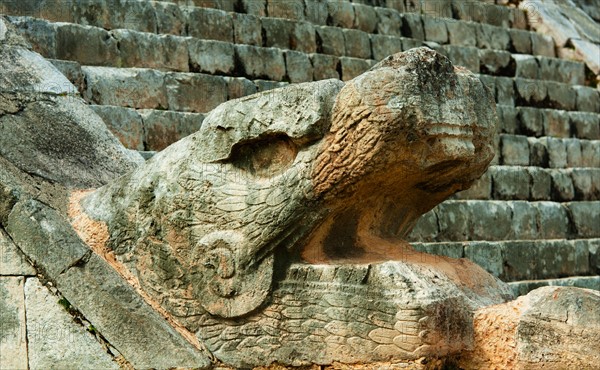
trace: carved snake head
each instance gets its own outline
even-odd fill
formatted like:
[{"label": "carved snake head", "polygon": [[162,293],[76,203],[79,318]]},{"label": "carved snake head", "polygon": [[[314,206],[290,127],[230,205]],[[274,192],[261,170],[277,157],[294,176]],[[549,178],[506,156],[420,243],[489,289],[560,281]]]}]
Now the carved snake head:
[{"label": "carved snake head", "polygon": [[272,283],[274,251],[298,247],[335,257],[356,245],[362,232],[388,237],[406,234],[419,216],[453,193],[464,188],[483,173],[492,157],[491,134],[496,119],[490,94],[475,76],[464,70],[454,68],[446,58],[429,49],[422,48],[389,57],[364,74],[346,83],[331,80],[295,85],[254,95],[222,104],[208,115],[199,131],[167,148],[134,173],[92,194],[84,202],[86,210],[92,217],[107,223],[110,236],[109,245],[120,260],[134,270],[143,287],[173,311],[168,297],[179,296],[178,305],[199,305],[212,314],[224,317],[237,317],[256,310],[267,298]]}]

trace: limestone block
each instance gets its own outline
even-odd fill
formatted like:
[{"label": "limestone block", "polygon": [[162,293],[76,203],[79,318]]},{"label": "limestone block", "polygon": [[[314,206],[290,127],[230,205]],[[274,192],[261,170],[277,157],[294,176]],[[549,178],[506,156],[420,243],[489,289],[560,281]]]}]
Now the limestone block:
[{"label": "limestone block", "polygon": [[584,241],[575,241],[585,245],[587,241],[588,248],[590,253],[590,268],[591,272],[596,274],[600,274],[600,239],[589,239]]},{"label": "limestone block", "polygon": [[575,168],[571,172],[571,178],[572,178],[575,195],[575,200],[600,200],[600,169],[596,168],[583,169]]},{"label": "limestone block", "polygon": [[187,9],[187,19],[188,35],[200,39],[215,40],[227,42],[234,42],[233,31],[233,22],[232,17],[229,13],[222,10],[216,9],[197,7],[192,7]]},{"label": "limestone block", "polygon": [[580,62],[538,56],[537,58],[540,68],[540,78],[546,80],[550,80],[573,85],[585,85],[585,65]]},{"label": "limestone block", "polygon": [[290,37],[295,23],[287,19],[273,18],[261,18],[261,22],[264,38],[263,43],[265,46],[283,49],[290,49]]},{"label": "limestone block", "polygon": [[492,177],[491,173],[495,172],[496,167],[492,166],[480,178],[476,180],[472,186],[468,189],[462,191],[455,194],[456,199],[477,199],[484,200],[491,199],[492,195]]},{"label": "limestone block", "polygon": [[285,75],[285,63],[282,52],[280,50],[272,48],[263,48],[246,45],[235,45],[235,54],[240,63],[240,68],[242,69],[244,76],[247,76],[251,78],[264,78],[277,81],[282,80]]},{"label": "limestone block", "polygon": [[284,56],[285,60],[287,75],[288,78],[291,83],[308,82],[313,80],[313,68],[310,59],[307,54],[289,50],[284,52]]},{"label": "limestone block", "polygon": [[168,111],[146,110],[140,110],[139,113],[143,122],[143,126],[145,135],[145,146],[144,150],[159,151],[165,148],[169,145],[199,130],[205,116],[201,114]]},{"label": "limestone block", "polygon": [[565,146],[567,154],[567,165],[569,168],[576,167],[583,167],[584,163],[582,156],[581,145],[579,139],[563,139]]},{"label": "limestone block", "polygon": [[[266,0],[242,0],[239,4],[243,13],[244,13],[260,17],[264,17],[267,16],[266,6],[267,2]],[[307,5],[307,13],[309,9],[310,9]]]},{"label": "limestone block", "polygon": [[0,343],[0,361],[2,368],[11,369],[28,369],[28,359],[26,331],[26,318],[24,292],[24,277],[8,277],[0,276],[0,316],[1,320]]},{"label": "limestone block", "polygon": [[350,2],[336,0],[332,1],[328,1],[327,4],[328,12],[329,16],[328,20],[328,24],[335,27],[346,28],[352,28],[354,23],[355,15],[354,8]]},{"label": "limestone block", "polygon": [[573,39],[569,41],[574,45],[575,49],[575,59],[585,61],[586,65],[596,74],[600,74],[600,63],[597,59],[598,52],[600,51],[600,47],[595,43],[584,40]]},{"label": "limestone block", "polygon": [[67,369],[79,366],[83,364],[92,368],[105,369],[119,369],[119,366],[90,332],[91,328],[86,328],[76,323],[66,310],[59,302],[59,298],[50,293],[48,289],[41,284],[37,278],[29,278],[25,284],[25,302],[27,309],[27,333],[29,360],[29,369],[63,368]]},{"label": "limestone block", "polygon": [[[508,239],[512,232],[512,214],[509,202],[497,201],[466,201],[468,209],[468,227],[470,231],[469,240],[504,240]],[[520,240],[520,235],[515,238]],[[494,225],[493,229],[488,225]]]},{"label": "limestone block", "polygon": [[129,68],[90,67],[86,66],[81,68],[85,76],[87,83],[87,88],[84,94],[84,98],[89,102],[100,105],[110,105],[144,109],[166,109],[168,106],[166,92],[164,85],[164,73],[149,69]]},{"label": "limestone block", "polygon": [[600,276],[578,276],[576,277],[554,279],[534,280],[528,280],[517,282],[511,282],[507,284],[512,288],[514,293],[519,296],[524,295],[536,289],[547,286],[558,286],[582,288],[587,289],[600,290]]},{"label": "limestone block", "polygon": [[600,167],[600,141],[580,140],[580,143],[582,151],[582,161],[583,166],[588,167]]},{"label": "limestone block", "polygon": [[528,166],[530,163],[530,155],[529,144],[526,136],[516,135],[500,135],[501,159],[502,164],[518,166]]},{"label": "limestone block", "polygon": [[[486,75],[482,74],[479,74],[479,78],[481,81],[495,98],[496,88],[496,78],[493,76]],[[498,133],[499,131],[500,133],[502,124],[498,127]],[[499,117],[499,122],[500,120],[500,113],[498,113]],[[497,113],[498,111],[498,105],[497,107]]]},{"label": "limestone block", "polygon": [[[434,256],[446,256],[452,258],[463,258],[464,254],[463,252],[465,243],[447,242],[443,242],[439,243],[421,243],[411,244],[417,252],[418,251],[428,253]],[[441,258],[438,259],[441,260]]]},{"label": "limestone block", "polygon": [[545,135],[555,137],[563,138],[567,138],[571,136],[570,129],[570,113],[560,110],[549,109],[541,110],[543,125],[543,131]]},{"label": "limestone block", "polygon": [[341,29],[325,26],[315,28],[317,40],[317,52],[331,55],[340,56],[345,56],[345,44],[344,37],[343,33]]},{"label": "limestone block", "polygon": [[354,13],[355,15],[353,28],[363,31],[367,33],[371,34],[377,29],[378,25],[378,15],[374,7],[367,5],[356,3],[352,3],[354,7]]},{"label": "limestone block", "polygon": [[515,90],[516,96],[519,101],[524,103],[519,105],[530,105],[535,106],[544,105],[548,94],[547,85],[548,84],[544,81],[530,79],[516,78],[514,79],[515,85]]},{"label": "limestone block", "polygon": [[189,64],[188,52],[186,43],[184,38],[168,35],[158,35],[122,29],[111,31],[111,34],[118,43],[121,59],[121,66],[126,67],[141,67],[165,70],[171,70],[187,72]]},{"label": "limestone block", "polygon": [[339,58],[341,65],[341,78],[344,82],[350,80],[364,72],[368,70],[370,66],[368,62],[362,59],[346,57]]},{"label": "limestone block", "polygon": [[402,49],[403,51],[407,51],[411,49],[423,46],[423,42],[421,40],[410,38],[401,38],[402,40]]},{"label": "limestone block", "polygon": [[474,321],[475,333],[473,352],[466,354],[459,363],[465,368],[505,368],[509,367],[538,369],[545,368],[594,368],[600,359],[596,349],[600,342],[598,321],[600,302],[600,294],[595,290],[570,287],[557,287],[549,286],[536,289],[512,302],[497,306],[484,308],[476,312]]},{"label": "limestone block", "polygon": [[532,54],[532,43],[531,39],[530,32],[518,29],[512,28],[508,30],[511,41],[512,48],[516,53],[525,54]]},{"label": "limestone block", "polygon": [[85,88],[85,83],[84,76],[81,69],[81,65],[77,62],[60,60],[49,60],[76,88],[82,94]]},{"label": "limestone block", "polygon": [[266,0],[266,12],[269,17],[282,18],[293,20],[304,20],[304,5],[303,1],[299,0]]},{"label": "limestone block", "polygon": [[1,228],[0,230],[0,276],[5,275],[17,275],[28,276],[35,275],[35,271],[31,265],[9,237]]},{"label": "limestone block", "polygon": [[530,55],[515,54],[512,56],[516,64],[515,76],[517,77],[529,79],[539,79],[539,66],[537,58]]},{"label": "limestone block", "polygon": [[[305,7],[306,17],[307,21],[313,24],[318,25],[327,25],[327,19],[329,15],[328,10],[328,3],[318,0],[305,0]],[[252,0],[246,0],[244,1],[252,2]]]},{"label": "limestone block", "polygon": [[550,57],[555,57],[555,49],[554,42],[551,36],[532,32],[530,33],[532,49],[532,54],[535,55]]},{"label": "limestone block", "polygon": [[470,207],[464,202],[447,202],[439,204],[434,210],[437,216],[439,228],[438,240],[452,240],[456,241],[469,240],[469,217]]},{"label": "limestone block", "polygon": [[474,47],[465,47],[450,45],[445,45],[441,48],[447,55],[450,60],[456,65],[462,66],[474,73],[478,73],[480,68],[480,63],[478,49]]},{"label": "limestone block", "polygon": [[172,73],[165,76],[165,85],[169,109],[178,111],[187,112],[203,113],[208,112],[227,100],[227,88],[225,80],[221,77],[202,74],[194,74]]},{"label": "limestone block", "polygon": [[141,118],[137,111],[133,109],[106,105],[92,105],[91,107],[95,113],[99,115],[110,130],[126,148],[140,151],[144,149],[144,143],[146,139],[144,133],[144,129]]},{"label": "limestone block", "polygon": [[492,179],[493,199],[504,200],[525,200],[529,199],[530,192],[529,185],[529,175],[527,172],[526,168],[515,166],[503,166],[499,167],[495,167],[492,173]]},{"label": "limestone block", "polygon": [[506,29],[485,24],[480,24],[476,26],[477,38],[477,44],[478,48],[483,49],[508,50],[510,43],[510,38],[507,30]]},{"label": "limestone block", "polygon": [[421,12],[428,15],[433,17],[444,18],[452,18],[453,16],[451,3],[453,2],[450,0],[442,0],[440,1],[428,2],[424,1],[422,4]]},{"label": "limestone block", "polygon": [[[56,58],[76,61],[82,64],[100,66],[112,66],[119,63],[120,57],[120,52],[118,46],[118,42],[112,34],[100,28],[73,24],[62,24],[57,30],[56,43],[57,47]],[[85,43],[79,42],[86,39]]]},{"label": "limestone block", "polygon": [[421,15],[416,13],[405,13],[401,15],[402,25],[402,36],[403,36],[419,40],[425,40],[425,35]]},{"label": "limestone block", "polygon": [[262,92],[279,88],[286,86],[289,83],[283,82],[279,82],[267,80],[260,80],[260,79],[254,81],[256,87],[258,92]]},{"label": "limestone block", "polygon": [[[499,105],[497,105],[497,111],[499,118],[500,127],[499,128],[499,132],[509,134],[520,134],[520,131],[518,117],[518,111],[514,107]],[[494,88],[495,91],[495,85]]]},{"label": "limestone block", "polygon": [[584,86],[573,86],[573,89],[575,89],[577,97],[576,98],[576,110],[581,111],[596,113],[600,113],[600,92],[596,89],[590,87]]},{"label": "limestone block", "polygon": [[503,272],[503,263],[502,250],[499,244],[491,242],[479,241],[477,242],[470,242],[465,245],[464,249],[465,257],[476,263],[494,276],[499,277]]},{"label": "limestone block", "polygon": [[312,63],[313,69],[313,78],[315,81],[327,79],[331,78],[340,79],[341,77],[339,71],[341,71],[341,63],[338,57],[329,55],[321,54],[310,54],[310,58]]},{"label": "limestone block", "polygon": [[547,94],[550,106],[560,109],[569,110],[575,110],[576,104],[576,91],[570,86],[566,84],[555,82],[549,81],[544,83],[547,85]]},{"label": "limestone block", "polygon": [[510,205],[512,212],[512,233],[515,239],[528,240],[535,240],[539,238],[538,222],[537,211],[531,202],[527,201],[511,201]]},{"label": "limestone block", "polygon": [[231,74],[235,68],[234,53],[234,48],[233,44],[217,41],[210,40],[188,39],[189,62],[190,68],[195,72],[202,72],[212,74]]},{"label": "limestone block", "polygon": [[448,43],[448,30],[446,26],[446,20],[438,18],[426,15],[422,17],[425,34],[425,40],[430,41],[436,42],[442,44]]},{"label": "limestone block", "polygon": [[454,21],[447,21],[446,24],[448,32],[448,36],[449,40],[452,45],[461,46],[466,46],[475,47],[477,44],[475,24],[463,22]]},{"label": "limestone block", "polygon": [[514,86],[513,79],[506,77],[496,77],[496,100],[498,104],[509,106],[515,106],[515,99],[516,95]]},{"label": "limestone block", "polygon": [[515,70],[514,61],[510,52],[482,49],[479,51],[480,69],[481,73],[503,76],[515,76]]},{"label": "limestone block", "polygon": [[584,201],[580,202],[572,202],[567,205],[568,208],[572,217],[572,222],[576,233],[579,238],[596,238],[600,237],[600,214],[598,210],[600,206],[600,201]]},{"label": "limestone block", "polygon": [[156,15],[156,21],[157,33],[162,34],[184,35],[186,26],[184,13],[177,4],[166,2],[154,2],[150,4],[154,7],[154,12]]},{"label": "limestone block", "polygon": [[258,46],[262,46],[262,24],[260,18],[250,14],[235,13],[231,16],[233,17],[234,37],[234,42],[237,44],[245,44]]},{"label": "limestone block", "polygon": [[317,51],[317,46],[315,26],[308,22],[295,22],[291,34],[290,45],[293,50],[295,50],[306,53],[313,53]]},{"label": "limestone block", "polygon": [[536,108],[524,107],[518,107],[519,133],[529,136],[539,137],[544,135],[545,122],[544,117],[541,110]]},{"label": "limestone block", "polygon": [[554,170],[550,172],[552,180],[552,196],[553,200],[563,202],[570,201],[574,199],[575,193],[570,171],[566,170],[558,169],[560,170]]},{"label": "limestone block", "polygon": [[547,142],[549,165],[550,168],[567,168],[567,156],[565,144],[561,139],[550,137],[546,137]]},{"label": "limestone block", "polygon": [[373,55],[373,59],[377,60],[381,60],[389,55],[399,52],[403,51],[402,43],[402,39],[398,37],[389,36],[383,35],[374,34],[370,35],[372,51]]},{"label": "limestone block", "polygon": [[536,167],[528,167],[527,170],[530,176],[531,189],[530,192],[531,196],[531,200],[537,201],[540,200],[551,200],[551,177],[549,173],[543,169]]},{"label": "limestone block", "polygon": [[228,100],[240,98],[249,95],[251,95],[257,92],[256,85],[252,81],[242,77],[234,78],[236,77],[224,77],[227,84],[228,94]]},{"label": "limestone block", "polygon": [[559,203],[551,202],[541,201],[533,204],[537,208],[538,214],[540,237],[546,239],[559,239],[564,238],[568,235],[569,229],[569,220],[566,208]]},{"label": "limestone block", "polygon": [[528,137],[529,148],[530,166],[546,167],[545,168],[549,167],[548,143],[545,137],[540,139]]},{"label": "limestone block", "polygon": [[357,30],[348,29],[344,29],[343,31],[345,46],[345,55],[351,57],[363,59],[372,59],[371,50],[371,46],[369,36],[367,33]]},{"label": "limestone block", "polygon": [[383,35],[401,36],[404,35],[403,30],[403,20],[398,12],[394,10],[380,7],[375,8],[376,12],[376,19],[377,21],[376,25],[378,34]]},{"label": "limestone block", "polygon": [[156,33],[157,28],[155,10],[151,3],[147,2],[123,2],[116,0],[107,0],[97,7],[81,5],[73,7],[73,15],[74,19],[73,23],[84,24],[110,30],[119,29],[131,29],[143,32]]},{"label": "limestone block", "polygon": [[[24,37],[31,45],[33,50],[47,58],[55,58],[59,55],[57,35],[59,27],[55,24],[51,23],[46,20],[28,17],[10,17],[10,23],[15,27],[16,31]],[[93,32],[90,34],[91,42],[98,42]],[[116,55],[116,50],[110,47],[113,56]]]}]

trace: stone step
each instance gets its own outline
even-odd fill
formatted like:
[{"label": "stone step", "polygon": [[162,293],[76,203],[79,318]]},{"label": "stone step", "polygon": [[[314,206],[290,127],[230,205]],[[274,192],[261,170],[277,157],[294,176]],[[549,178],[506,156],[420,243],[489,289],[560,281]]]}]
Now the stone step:
[{"label": "stone step", "polygon": [[526,294],[535,289],[546,286],[569,286],[588,289],[600,290],[600,276],[597,275],[593,276],[574,276],[558,279],[536,280],[527,280],[511,282],[509,284],[516,296],[526,295]]},{"label": "stone step", "polygon": [[535,137],[529,137],[521,135],[500,134],[498,146],[496,150],[496,162],[503,165],[522,166],[533,166],[549,168],[600,167],[600,140],[590,140],[575,138]]},{"label": "stone step", "polygon": [[[362,31],[325,26],[314,27],[310,23],[289,24],[283,19],[263,18],[262,26],[240,32],[245,37],[216,37],[223,35],[223,30],[214,34],[190,33],[192,37],[119,29],[108,31],[102,28],[68,23],[52,23],[44,20],[27,17],[12,17],[13,21],[30,40],[36,50],[48,58],[73,59],[83,64],[94,65],[153,68],[183,71],[193,70],[206,72],[230,74],[234,71],[232,44],[279,48],[279,53],[260,51],[263,60],[274,58],[275,63],[283,58],[278,54],[283,53],[290,58],[295,70],[311,66],[297,64],[308,60],[307,56],[289,52],[291,50],[306,54],[316,53],[369,60],[379,60],[390,54],[423,45],[420,39],[393,35],[371,34]],[[427,42],[434,48],[448,56],[455,63],[464,66],[476,73],[513,77],[531,77],[578,85],[585,84],[584,63],[520,54],[513,56],[507,51],[479,49],[474,45],[439,45]],[[93,49],[77,47],[83,33],[97,44]],[[312,73],[308,77],[291,82],[312,81]]]},{"label": "stone step", "polygon": [[[467,258],[478,264],[490,273],[504,281],[511,282],[522,280],[556,279],[568,276],[586,275],[600,275],[600,239],[578,239],[574,240],[558,239],[553,240],[543,239],[536,240],[479,241],[428,243],[410,243],[418,250],[433,254],[448,256],[454,258]],[[514,284],[518,286],[523,283],[522,289],[534,282],[522,281]],[[598,276],[594,278],[587,276],[592,282],[597,281]]]},{"label": "stone step", "polygon": [[570,137],[583,139],[596,140],[600,139],[600,113],[592,113],[595,107],[591,106],[583,112],[571,112],[562,110],[527,107],[518,107],[502,105],[497,105],[497,111],[499,119],[498,133],[521,135],[536,137],[548,136],[560,138],[568,138]]},{"label": "stone step", "polygon": [[409,241],[424,242],[473,241],[484,240],[492,241],[511,240],[564,239],[595,238],[600,237],[600,201],[577,201],[564,203],[545,201],[533,201],[469,200],[447,200],[420,218],[409,237]]},{"label": "stone step", "polygon": [[592,201],[600,200],[600,168],[586,168],[550,169],[531,166],[491,166],[484,175],[474,183],[472,187],[454,195],[452,199],[475,200],[522,200],[563,202],[587,200]]},{"label": "stone step", "polygon": [[127,148],[139,151],[159,151],[182,138],[195,132],[201,127],[205,114],[145,109],[136,110],[136,109],[105,105],[91,105],[92,109],[102,118],[111,131]]}]

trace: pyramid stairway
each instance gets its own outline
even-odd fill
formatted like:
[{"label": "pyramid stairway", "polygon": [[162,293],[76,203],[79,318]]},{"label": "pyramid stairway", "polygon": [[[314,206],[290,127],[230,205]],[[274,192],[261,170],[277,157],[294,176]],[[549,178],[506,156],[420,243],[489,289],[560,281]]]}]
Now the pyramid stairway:
[{"label": "pyramid stairway", "polygon": [[490,2],[391,0],[332,1],[304,0],[238,0],[136,1],[132,0],[44,1],[1,1],[0,9],[39,52],[64,73],[125,146],[149,156],[201,127],[205,113],[228,100],[294,83],[333,78],[348,80],[363,72],[389,54],[425,45],[447,55],[454,63],[472,70],[494,92],[499,118],[497,154],[488,171],[474,186],[436,207],[421,219],[409,238],[417,248],[438,254],[470,258],[511,285],[519,295],[542,285],[572,285],[600,289],[600,92],[594,85],[597,77],[581,62],[558,58],[555,44],[551,37],[531,31],[525,10]]}]

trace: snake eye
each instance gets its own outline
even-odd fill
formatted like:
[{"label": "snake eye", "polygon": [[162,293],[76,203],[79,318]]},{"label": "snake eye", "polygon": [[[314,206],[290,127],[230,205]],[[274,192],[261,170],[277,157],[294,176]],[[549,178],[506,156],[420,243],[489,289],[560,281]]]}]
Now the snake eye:
[{"label": "snake eye", "polygon": [[247,171],[254,176],[263,177],[271,177],[283,173],[293,163],[299,150],[296,145],[286,134],[276,134],[237,144],[232,148],[231,161],[236,167]]}]

